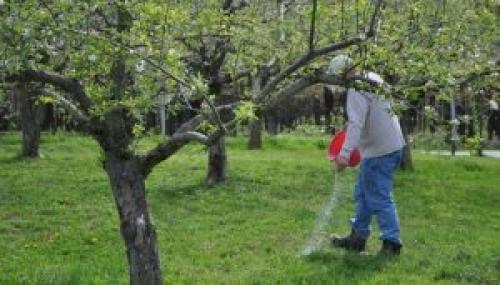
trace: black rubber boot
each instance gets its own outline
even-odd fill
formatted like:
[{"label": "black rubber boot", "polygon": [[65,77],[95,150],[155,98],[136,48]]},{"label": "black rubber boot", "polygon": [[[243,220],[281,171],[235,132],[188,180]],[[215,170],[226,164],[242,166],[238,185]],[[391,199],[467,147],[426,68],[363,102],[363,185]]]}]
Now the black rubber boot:
[{"label": "black rubber boot", "polygon": [[398,242],[387,240],[383,240],[383,244],[381,249],[379,253],[380,255],[393,256],[400,255],[402,244]]},{"label": "black rubber boot", "polygon": [[366,238],[363,238],[358,235],[353,231],[352,231],[350,235],[345,237],[332,236],[331,241],[333,246],[356,252],[360,252],[364,251],[366,243]]}]

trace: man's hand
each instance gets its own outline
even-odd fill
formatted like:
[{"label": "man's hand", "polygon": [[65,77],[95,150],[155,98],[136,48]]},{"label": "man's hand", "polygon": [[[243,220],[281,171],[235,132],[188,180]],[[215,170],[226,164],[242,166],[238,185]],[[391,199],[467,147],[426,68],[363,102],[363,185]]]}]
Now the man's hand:
[{"label": "man's hand", "polygon": [[348,161],[344,159],[344,158],[339,155],[338,155],[335,160],[335,164],[338,172],[340,172],[344,170],[348,165]]}]

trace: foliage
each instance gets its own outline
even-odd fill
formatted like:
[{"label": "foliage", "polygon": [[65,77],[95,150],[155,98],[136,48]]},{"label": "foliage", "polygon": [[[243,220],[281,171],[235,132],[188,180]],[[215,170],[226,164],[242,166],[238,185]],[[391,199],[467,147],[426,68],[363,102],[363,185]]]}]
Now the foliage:
[{"label": "foliage", "polygon": [[478,152],[484,148],[485,144],[485,140],[478,135],[471,137],[464,138],[464,145],[473,155],[478,153]]},{"label": "foliage", "polygon": [[448,135],[449,131],[446,127],[437,127],[434,133],[426,132],[428,133],[418,132],[410,136],[410,140],[413,147],[420,149],[423,149],[429,151],[439,149],[437,150],[447,149],[450,147],[446,143],[447,139],[449,139]]},{"label": "foliage", "polygon": [[256,108],[255,104],[249,101],[244,101],[239,104],[239,105],[235,111],[236,120],[239,124],[244,123],[248,123],[249,121],[257,119],[257,117],[255,114],[255,108]]},{"label": "foliage", "polygon": [[314,125],[310,124],[299,124],[301,125],[297,125],[294,129],[289,130],[289,133],[293,135],[302,136],[318,136],[323,135],[325,134],[325,130],[323,126]]},{"label": "foliage", "polygon": [[[494,4],[480,4],[470,5],[470,1],[389,1],[384,14],[384,18],[379,35],[373,44],[367,45],[368,54],[362,54],[362,65],[367,69],[377,71],[385,76],[395,87],[395,91],[408,98],[415,98],[427,91],[435,90],[438,86],[438,99],[450,99],[458,90],[460,81],[472,73],[481,71],[493,67],[494,46],[498,33],[494,23],[496,18]],[[412,86],[413,82],[422,81],[428,83]]]},{"label": "foliage", "polygon": [[[30,0],[23,1],[1,0],[0,5],[0,78],[4,79],[31,70],[45,72],[82,84],[92,103],[89,110],[84,110],[89,122],[101,122],[103,127],[92,135],[112,134],[118,141],[101,139],[100,143],[112,141],[121,158],[127,158],[132,144],[124,132],[131,131],[135,139],[144,137],[144,116],[156,108],[156,96],[170,90],[188,89],[181,93],[181,104],[172,110],[189,107],[189,99],[209,99],[215,82],[237,78],[241,72],[248,71],[253,77],[267,64],[280,71],[301,56],[308,55],[310,22],[312,11],[310,1],[294,1],[285,14],[275,1],[252,1],[233,11],[221,7],[221,1],[180,1],[176,0],[118,1],[93,0],[85,1],[59,0],[42,1]],[[498,4],[487,1],[470,5],[471,1],[387,1],[383,21],[376,39],[344,50],[363,68],[377,71],[388,77],[397,77],[396,82],[417,79],[423,74],[431,84],[410,89],[403,83],[395,89],[406,97],[419,96],[421,92],[438,86],[441,97],[448,98],[454,96],[459,80],[471,71],[478,72],[489,67],[493,48],[493,41],[497,36],[495,8]],[[316,33],[312,35],[313,47],[341,41],[352,35],[367,32],[362,30],[369,23],[375,0],[339,1],[319,0]],[[299,77],[305,73],[326,66],[326,55],[293,71],[294,77]],[[235,115],[240,122],[255,118],[255,106],[250,102],[241,104]],[[170,155],[152,151],[145,161],[155,165]],[[111,129],[107,118],[115,118],[123,124]],[[173,101],[176,94],[170,91],[168,101]],[[287,81],[278,83],[278,89],[287,85]],[[44,96],[41,101],[56,100]],[[169,236],[164,245],[175,238]],[[90,244],[97,241],[91,236]],[[289,229],[298,230],[296,224]],[[226,253],[224,257],[238,254]]]}]

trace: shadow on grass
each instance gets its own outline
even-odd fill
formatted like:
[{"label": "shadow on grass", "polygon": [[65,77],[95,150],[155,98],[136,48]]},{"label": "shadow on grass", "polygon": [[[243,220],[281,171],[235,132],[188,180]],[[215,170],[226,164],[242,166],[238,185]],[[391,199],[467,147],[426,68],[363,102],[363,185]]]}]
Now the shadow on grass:
[{"label": "shadow on grass", "polygon": [[168,200],[182,199],[188,196],[195,196],[203,192],[208,191],[211,189],[216,188],[216,186],[210,186],[203,182],[199,183],[187,185],[175,186],[159,185],[150,190],[156,192],[156,198]]},{"label": "shadow on grass", "polygon": [[358,280],[361,280],[373,273],[379,272],[390,263],[397,261],[398,257],[373,254],[356,254],[347,252],[343,253],[336,251],[319,251],[312,254],[305,258],[306,261],[323,265],[328,265],[337,272],[344,272]]},{"label": "shadow on grass", "polygon": [[20,153],[16,153],[9,156],[4,157],[0,158],[0,163],[3,164],[8,164],[25,163],[29,163],[38,161],[45,158],[45,156],[41,155],[38,157],[32,157],[34,158],[27,157],[23,157]]},{"label": "shadow on grass", "polygon": [[[236,174],[236,173],[229,176],[225,184],[229,184],[227,183],[238,185],[242,185],[242,184],[250,186],[259,185],[268,186],[266,185],[270,185],[274,182],[268,177],[260,176],[254,177],[250,175],[246,175]],[[213,185],[216,186],[218,185]]]}]

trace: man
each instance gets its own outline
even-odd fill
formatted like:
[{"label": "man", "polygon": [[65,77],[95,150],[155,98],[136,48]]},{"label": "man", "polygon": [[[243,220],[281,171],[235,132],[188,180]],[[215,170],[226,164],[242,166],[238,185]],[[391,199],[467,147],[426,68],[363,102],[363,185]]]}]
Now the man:
[{"label": "man", "polygon": [[[393,175],[400,162],[401,152],[405,144],[397,116],[393,113],[389,102],[375,94],[349,88],[346,95],[345,111],[347,114],[346,139],[341,151],[335,161],[338,171],[342,171],[347,166],[351,151],[356,147],[360,147],[362,159],[356,185],[354,189],[355,215],[352,221],[352,229],[351,234],[345,237],[333,237],[331,242],[334,246],[357,252],[363,251],[367,240],[370,234],[370,225],[372,216],[376,216],[379,227],[382,233],[381,238],[383,242],[381,254],[399,255],[402,245],[400,234],[399,221],[395,203],[392,196],[393,180]],[[374,73],[368,73],[364,77],[373,82],[383,84],[383,80]],[[351,70],[347,76],[353,76]]]}]

